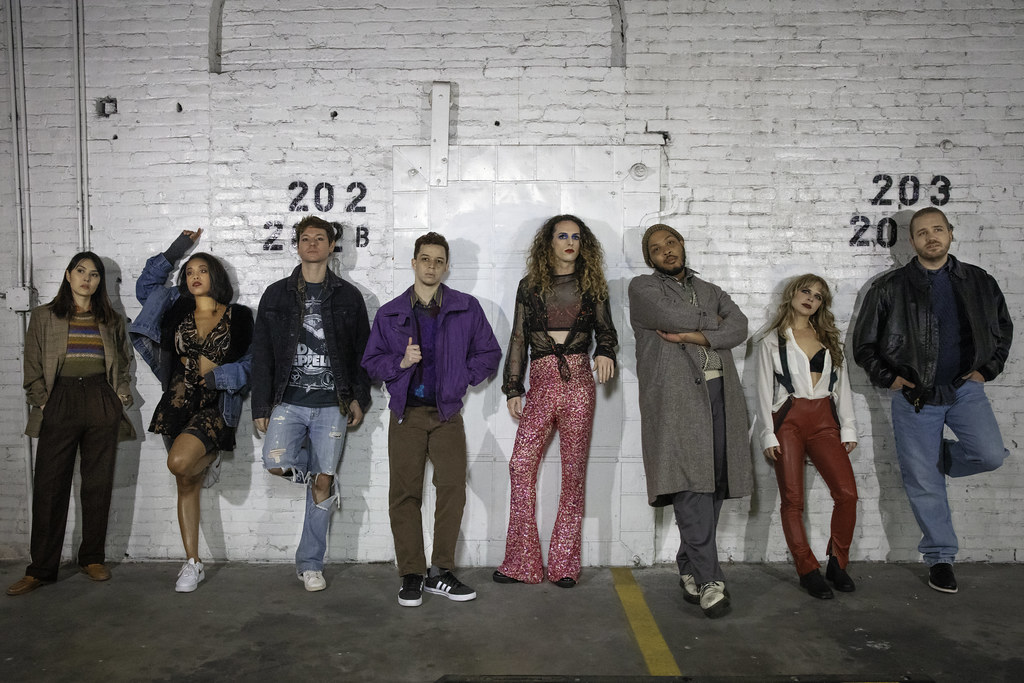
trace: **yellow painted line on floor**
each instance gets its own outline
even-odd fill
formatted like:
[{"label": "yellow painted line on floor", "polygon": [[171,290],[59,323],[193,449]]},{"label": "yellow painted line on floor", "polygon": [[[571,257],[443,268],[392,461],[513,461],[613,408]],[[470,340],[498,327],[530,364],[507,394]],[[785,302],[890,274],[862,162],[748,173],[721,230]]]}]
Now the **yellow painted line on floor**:
[{"label": "yellow painted line on floor", "polygon": [[627,568],[611,568],[613,582],[647,666],[649,674],[655,676],[680,676],[681,672],[650,611],[639,586],[636,582],[631,570]]}]

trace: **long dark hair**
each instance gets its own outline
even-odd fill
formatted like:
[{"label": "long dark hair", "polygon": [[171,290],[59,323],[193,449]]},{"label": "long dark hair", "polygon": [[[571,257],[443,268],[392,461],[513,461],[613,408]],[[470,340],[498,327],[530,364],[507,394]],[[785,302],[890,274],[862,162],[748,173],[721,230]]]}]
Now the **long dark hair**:
[{"label": "long dark hair", "polygon": [[108,296],[106,288],[105,266],[98,255],[90,251],[84,251],[74,255],[68,265],[58,291],[51,303],[51,309],[56,316],[61,319],[66,319],[75,313],[77,309],[68,276],[83,260],[91,260],[100,276],[100,283],[96,290],[91,297],[90,308],[95,320],[99,323],[105,324],[115,319],[117,315],[113,308]]},{"label": "long dark hair", "polygon": [[575,268],[581,294],[589,295],[596,303],[608,299],[608,289],[604,274],[603,251],[599,242],[587,225],[579,218],[573,215],[565,214],[551,217],[541,227],[535,235],[528,254],[526,278],[529,286],[543,297],[552,291],[552,279],[555,266],[555,259],[551,245],[554,235],[554,226],[563,221],[571,221],[578,226],[580,233],[580,246]]},{"label": "long dark hair", "polygon": [[206,252],[199,252],[191,255],[187,261],[181,266],[177,280],[177,287],[180,294],[183,298],[195,300],[188,287],[186,273],[189,263],[198,259],[204,260],[207,265],[210,278],[210,296],[217,302],[225,305],[230,304],[235,295],[228,275],[224,267],[217,258]]}]

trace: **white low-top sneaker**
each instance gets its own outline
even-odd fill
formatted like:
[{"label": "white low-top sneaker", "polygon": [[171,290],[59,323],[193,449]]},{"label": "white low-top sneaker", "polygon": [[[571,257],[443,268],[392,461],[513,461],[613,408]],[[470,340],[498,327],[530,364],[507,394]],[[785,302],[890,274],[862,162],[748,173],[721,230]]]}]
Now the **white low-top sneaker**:
[{"label": "white low-top sneaker", "polygon": [[711,581],[703,584],[700,588],[700,605],[705,616],[711,618],[715,618],[723,615],[729,610],[730,601],[723,581]]},{"label": "white low-top sneaker", "polygon": [[175,586],[175,591],[181,593],[186,593],[195,591],[199,583],[205,579],[205,575],[203,563],[190,558],[182,567],[179,572]]},{"label": "white low-top sneaker", "polygon": [[327,585],[325,580],[321,571],[307,570],[302,572],[299,578],[304,584],[306,591],[313,592],[324,590]]},{"label": "white low-top sneaker", "polygon": [[680,586],[684,592],[684,600],[689,603],[694,604],[700,604],[700,594],[699,589],[692,574],[680,574]]}]

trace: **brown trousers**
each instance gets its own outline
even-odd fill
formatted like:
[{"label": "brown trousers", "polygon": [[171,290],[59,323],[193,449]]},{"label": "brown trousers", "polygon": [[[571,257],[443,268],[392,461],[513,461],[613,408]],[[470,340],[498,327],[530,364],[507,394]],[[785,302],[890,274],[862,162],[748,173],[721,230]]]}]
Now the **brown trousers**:
[{"label": "brown trousers", "polygon": [[64,541],[76,456],[80,450],[82,540],[77,561],[81,566],[105,562],[105,544],[122,407],[119,399],[102,375],[85,378],[58,378],[46,404],[36,454],[33,494],[33,516],[30,545],[32,561],[25,574],[47,581],[56,580]]},{"label": "brown trousers", "polygon": [[436,407],[408,407],[401,423],[392,412],[389,430],[389,458],[390,470],[389,513],[400,575],[426,573],[421,509],[425,468],[428,459],[434,466],[433,480],[436,496],[433,540],[432,565],[451,570],[455,565],[455,547],[460,529],[466,498],[467,457],[465,433],[461,414],[454,415],[446,422],[441,422]]}]

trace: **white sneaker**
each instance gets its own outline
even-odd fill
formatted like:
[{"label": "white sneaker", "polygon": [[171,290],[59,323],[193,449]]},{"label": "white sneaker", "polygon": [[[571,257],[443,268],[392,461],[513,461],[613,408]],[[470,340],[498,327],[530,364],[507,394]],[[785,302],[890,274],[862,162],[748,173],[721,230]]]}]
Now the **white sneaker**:
[{"label": "white sneaker", "polygon": [[692,574],[680,574],[680,586],[684,592],[684,600],[690,604],[700,604],[700,593],[698,587]]},{"label": "white sneaker", "polygon": [[215,485],[219,481],[221,469],[221,454],[218,452],[214,460],[207,468],[204,475],[204,480],[202,484],[202,488],[209,488]]},{"label": "white sneaker", "polygon": [[304,584],[306,591],[313,592],[324,590],[327,585],[325,580],[321,571],[307,570],[302,572],[299,578]]},{"label": "white sneaker", "polygon": [[203,563],[190,558],[182,567],[179,572],[175,587],[175,591],[181,593],[186,593],[195,591],[199,583],[205,579],[205,575]]},{"label": "white sneaker", "polygon": [[700,588],[700,605],[705,616],[711,618],[715,618],[724,615],[729,609],[730,605],[730,601],[726,591],[724,582],[720,581],[706,582]]}]

